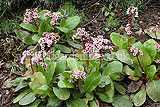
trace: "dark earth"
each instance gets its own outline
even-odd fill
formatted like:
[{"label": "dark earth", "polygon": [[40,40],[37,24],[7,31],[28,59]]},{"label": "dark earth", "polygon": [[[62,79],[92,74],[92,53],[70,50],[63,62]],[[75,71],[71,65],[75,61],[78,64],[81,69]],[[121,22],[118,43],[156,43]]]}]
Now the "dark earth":
[{"label": "dark earth", "polygon": [[[0,89],[0,107],[8,107],[8,106],[12,107],[11,103],[11,99],[15,96],[13,93],[14,87],[8,88],[4,88],[5,82],[7,80],[12,80],[19,76],[23,73],[18,66],[21,66],[19,62],[20,62],[21,53],[28,47],[28,48],[32,48],[31,46],[29,47],[21,42],[17,37],[15,33],[11,33],[8,35],[2,33],[0,36]],[[129,17],[127,17],[125,12],[123,9],[123,7],[119,6],[114,7],[111,11],[115,13],[115,17],[120,20],[120,22],[118,26],[112,30],[107,32],[105,30],[106,17],[104,15],[101,10],[103,7],[104,4],[107,8],[109,4],[104,3],[106,2],[101,2],[101,0],[97,1],[98,0],[92,0],[85,2],[81,3],[75,2],[76,7],[80,12],[84,12],[85,16],[87,20],[82,26],[86,28],[92,35],[104,35],[106,39],[107,37],[109,40],[109,37],[110,33],[114,31],[117,32],[121,33],[121,31],[129,21]],[[140,41],[143,42],[149,39],[150,39],[149,35],[144,32],[145,29],[149,29],[150,25],[151,26],[159,25],[160,21],[160,3],[157,2],[159,1],[156,1],[153,3],[148,4],[146,8],[141,12],[139,13],[139,17],[135,20],[138,26],[138,27],[134,29],[134,33],[133,35],[136,39],[136,41]],[[49,8],[54,9],[58,8],[59,5],[65,1],[61,0],[50,5],[49,6],[42,3],[35,2],[31,0],[28,0],[27,2],[22,5],[18,7],[14,6],[12,6],[12,10],[8,10],[7,13],[9,17],[8,18],[12,20],[17,19],[20,23],[20,17],[24,15],[22,13],[21,16],[15,15],[22,10],[24,10],[27,8],[32,8],[37,6],[41,6],[43,10],[43,8]],[[131,81],[126,76],[125,80],[121,81],[121,84],[126,88],[128,96],[129,95],[130,95]],[[146,102],[141,106],[143,107],[160,107],[160,103],[156,103],[147,97],[147,98]],[[102,103],[100,100],[100,106],[103,107],[112,107],[112,105],[106,103]],[[131,84],[136,84],[133,88],[139,88],[144,82],[140,84],[137,85],[138,84],[134,83]],[[96,3],[102,3],[103,5],[100,5]],[[15,71],[16,69],[16,73],[12,73]],[[14,66],[9,66],[12,64]]]}]

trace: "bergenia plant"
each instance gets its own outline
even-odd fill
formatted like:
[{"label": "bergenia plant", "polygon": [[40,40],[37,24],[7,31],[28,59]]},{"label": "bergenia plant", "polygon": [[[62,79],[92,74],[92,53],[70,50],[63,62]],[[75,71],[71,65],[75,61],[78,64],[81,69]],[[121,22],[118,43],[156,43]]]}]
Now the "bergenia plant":
[{"label": "bergenia plant", "polygon": [[151,28],[150,32],[153,32],[155,35],[157,41],[160,46],[160,43],[157,37],[158,25],[157,25],[153,28]]},{"label": "bergenia plant", "polygon": [[135,16],[133,17],[138,17],[138,8],[133,6],[131,6],[131,7],[127,9],[127,14],[130,14],[130,23],[126,25],[126,28],[125,29],[128,35],[128,53],[130,53],[129,49],[130,49],[129,37],[130,39],[132,32],[132,23],[133,15]]}]

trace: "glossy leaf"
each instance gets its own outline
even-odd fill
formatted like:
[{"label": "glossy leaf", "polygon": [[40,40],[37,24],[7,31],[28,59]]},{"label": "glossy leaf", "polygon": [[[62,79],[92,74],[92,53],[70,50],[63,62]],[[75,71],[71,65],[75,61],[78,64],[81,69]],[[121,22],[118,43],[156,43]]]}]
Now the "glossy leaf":
[{"label": "glossy leaf", "polygon": [[116,53],[116,55],[117,59],[121,61],[122,62],[127,63],[125,64],[131,65],[132,64],[130,55],[129,54],[127,50],[121,49],[123,50],[118,50]]},{"label": "glossy leaf", "polygon": [[134,105],[137,106],[141,106],[146,100],[146,92],[145,88],[141,88],[141,89],[136,95],[135,93],[134,100]]},{"label": "glossy leaf", "polygon": [[94,100],[89,103],[90,105],[90,107],[99,107],[99,102],[97,106],[97,104]]},{"label": "glossy leaf", "polygon": [[113,41],[113,44],[117,46],[121,49],[122,47],[123,41],[124,43],[124,38],[118,33],[113,32],[113,34],[112,32],[110,36],[112,43]]},{"label": "glossy leaf", "polygon": [[126,96],[119,95],[115,95],[114,97],[114,101],[112,103],[113,106],[116,107],[133,107],[133,105],[131,101],[130,101],[128,96],[124,95]]},{"label": "glossy leaf", "polygon": [[39,34],[34,34],[32,38],[34,41],[38,42],[41,37],[42,36],[37,35]]},{"label": "glossy leaf", "polygon": [[61,88],[74,88],[74,85],[71,83],[66,79],[62,79],[58,82],[58,86]]},{"label": "glossy leaf", "polygon": [[69,89],[63,89],[61,88],[59,89],[55,87],[53,87],[53,91],[57,97],[61,100],[66,100],[70,97],[70,93]]},{"label": "glossy leaf", "polygon": [[38,35],[41,36],[43,36],[41,35],[45,32],[51,32],[52,31],[52,27],[46,22],[42,22],[40,25],[38,32]]},{"label": "glossy leaf", "polygon": [[70,69],[73,71],[76,69],[78,69],[78,67],[76,59],[72,58],[67,58],[67,64],[68,64]]},{"label": "glossy leaf", "polygon": [[126,92],[125,88],[121,85],[115,82],[114,81],[114,86],[117,91],[123,95],[127,93]]},{"label": "glossy leaf", "polygon": [[78,44],[73,41],[69,40],[67,40],[68,44],[73,47],[79,49],[83,48],[82,47],[82,45]]},{"label": "glossy leaf", "polygon": [[68,99],[66,102],[67,107],[89,107],[87,105],[82,99],[78,98],[76,99]]},{"label": "glossy leaf", "polygon": [[92,72],[86,79],[85,82],[84,86],[85,84],[85,91],[89,93],[93,91],[97,86],[101,78],[101,73],[97,71],[94,71],[96,72]]},{"label": "glossy leaf", "polygon": [[156,48],[156,42],[154,40],[150,39],[151,40],[147,40],[143,45],[143,48],[141,49],[143,49],[148,53],[151,58],[152,62],[154,60],[157,53]]},{"label": "glossy leaf", "polygon": [[25,29],[32,32],[37,32],[36,26],[34,27],[32,26],[35,26],[30,23],[26,24],[25,23],[21,23],[20,26]]},{"label": "glossy leaf", "polygon": [[98,84],[98,86],[102,88],[103,87],[104,87],[109,84],[110,84],[110,77],[107,75],[102,75],[102,76]]},{"label": "glossy leaf", "polygon": [[61,44],[57,44],[53,45],[56,46],[54,47],[58,49],[62,51],[61,52],[67,53],[71,53],[71,49]]},{"label": "glossy leaf", "polygon": [[19,104],[22,105],[27,105],[31,103],[36,99],[35,94],[34,92],[31,92],[28,94],[19,101]]},{"label": "glossy leaf", "polygon": [[41,103],[41,99],[36,99],[33,103],[28,106],[31,107],[39,107],[37,106]]},{"label": "glossy leaf", "polygon": [[24,81],[25,82],[20,82],[14,91],[15,92],[16,92],[25,87],[29,85],[29,83]]},{"label": "glossy leaf", "polygon": [[56,107],[61,105],[62,101],[55,96],[54,97],[50,97],[48,100],[48,103],[46,107]]},{"label": "glossy leaf", "polygon": [[52,82],[54,71],[55,73],[56,63],[54,62],[50,63],[46,68],[46,79],[48,83],[51,83],[51,80]]},{"label": "glossy leaf", "polygon": [[148,76],[145,78],[149,79],[153,79],[156,72],[157,72],[156,67],[155,65],[152,65],[148,67],[147,70],[146,75]]},{"label": "glossy leaf", "polygon": [[149,97],[155,102],[160,101],[160,90],[159,92],[160,88],[160,80],[152,80],[152,82],[150,82],[147,86],[146,90]]},{"label": "glossy leaf", "polygon": [[104,68],[102,75],[109,75],[110,76],[112,80],[118,80],[120,77],[121,72],[122,74],[123,64],[121,62],[117,61],[114,61],[110,63]]},{"label": "glossy leaf", "polygon": [[13,103],[17,103],[19,101],[30,92],[32,91],[29,89],[22,91],[13,101]]},{"label": "glossy leaf", "polygon": [[92,92],[91,93],[87,93],[85,94],[86,98],[90,101],[91,100],[93,100],[94,96]]},{"label": "glossy leaf", "polygon": [[60,73],[64,72],[67,66],[67,56],[63,56],[59,58],[56,62],[57,62],[55,70],[55,73],[56,75]]},{"label": "glossy leaf", "polygon": [[47,21],[48,18],[43,16],[45,15],[44,14],[49,12],[49,10],[43,10],[41,11],[39,17],[40,15],[40,20],[43,21]]}]

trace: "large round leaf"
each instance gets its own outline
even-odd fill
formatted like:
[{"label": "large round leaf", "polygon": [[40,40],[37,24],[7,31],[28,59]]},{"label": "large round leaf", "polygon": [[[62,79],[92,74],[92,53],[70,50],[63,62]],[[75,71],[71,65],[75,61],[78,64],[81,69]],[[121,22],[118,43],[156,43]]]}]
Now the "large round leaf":
[{"label": "large round leaf", "polygon": [[54,47],[60,50],[61,50],[61,52],[67,53],[71,53],[71,49],[61,44],[55,44]]},{"label": "large round leaf", "polygon": [[31,103],[36,99],[35,94],[34,92],[31,92],[28,94],[19,101],[19,104],[22,105],[27,105]]},{"label": "large round leaf", "polygon": [[114,61],[110,63],[104,68],[102,76],[103,75],[109,75],[110,76],[112,80],[118,80],[120,77],[121,72],[122,74],[123,64],[120,62],[118,61]]},{"label": "large round leaf", "polygon": [[76,99],[68,99],[66,102],[67,107],[89,107],[87,105],[82,99],[78,98]]},{"label": "large round leaf", "polygon": [[114,97],[114,101],[112,103],[113,106],[116,107],[132,107],[133,105],[131,101],[130,101],[128,96],[127,95],[121,96],[123,95],[115,95]]},{"label": "large round leaf", "polygon": [[73,71],[76,69],[78,69],[78,65],[76,59],[72,58],[67,58],[67,64],[68,64],[70,69]]},{"label": "large round leaf", "polygon": [[62,101],[55,96],[54,97],[50,97],[48,100],[48,102],[47,107],[55,107],[60,106],[60,105]]},{"label": "large round leaf", "polygon": [[146,90],[149,97],[155,102],[160,101],[160,80],[152,80],[152,82],[150,82],[147,86]]},{"label": "large round leaf", "polygon": [[[67,66],[67,60],[66,62],[67,56],[64,56],[60,57],[57,61],[56,68],[55,69],[55,73],[56,75],[60,73],[64,72]],[[62,67],[62,65],[63,65],[63,66]]]},{"label": "large round leaf", "polygon": [[141,89],[134,97],[134,105],[137,106],[141,106],[146,100],[146,92],[145,88],[141,88]]},{"label": "large round leaf", "polygon": [[53,91],[57,97],[61,100],[67,100],[70,96],[70,90],[68,89],[63,89],[61,88],[59,89],[55,87],[53,87]]},{"label": "large round leaf", "polygon": [[88,92],[92,92],[97,86],[101,78],[101,73],[97,71],[96,71],[94,72],[93,72],[86,78],[85,83],[85,91]]}]

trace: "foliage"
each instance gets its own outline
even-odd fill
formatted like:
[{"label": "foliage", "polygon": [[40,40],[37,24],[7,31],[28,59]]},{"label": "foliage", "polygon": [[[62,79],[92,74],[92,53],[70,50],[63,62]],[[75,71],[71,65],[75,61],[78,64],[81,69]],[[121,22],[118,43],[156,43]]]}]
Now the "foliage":
[{"label": "foliage", "polygon": [[[107,17],[106,20],[107,21],[106,24],[107,27],[104,29],[107,31],[111,30],[115,27],[118,26],[118,25],[120,21],[115,18],[114,17],[115,14],[112,12],[111,11],[112,7],[113,8],[110,4],[109,9],[106,8],[105,5],[102,9],[102,12],[104,12],[104,15]],[[107,9],[107,11],[105,11],[106,9]]]}]

